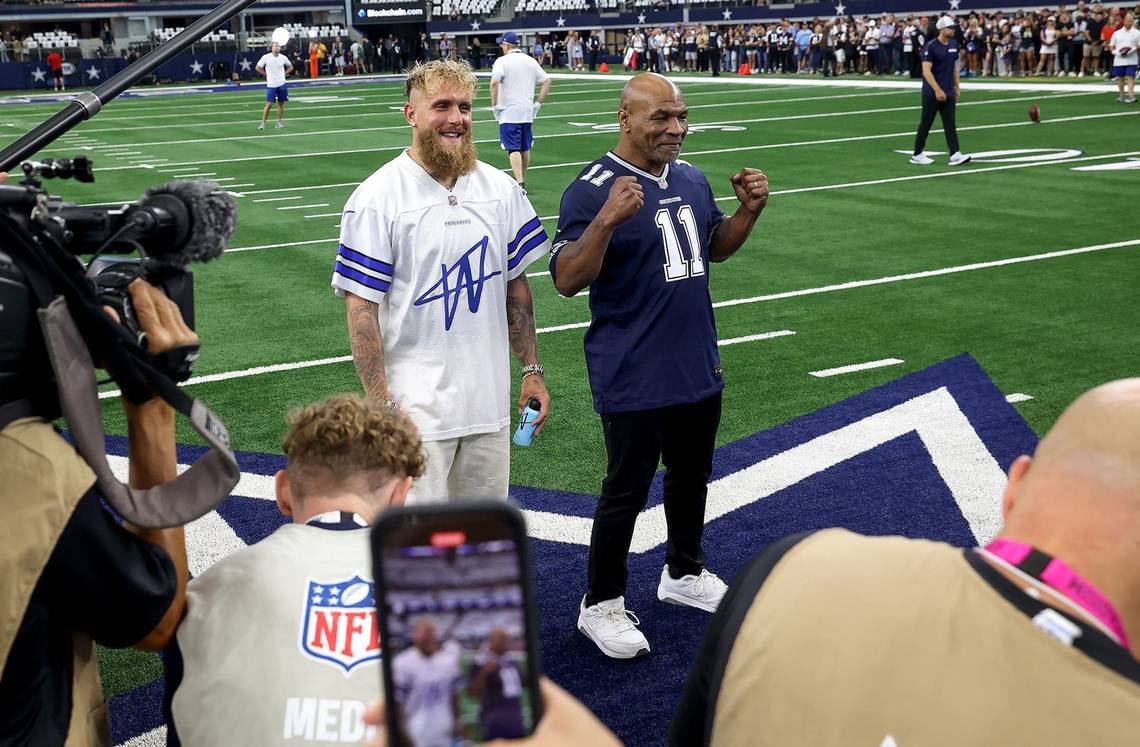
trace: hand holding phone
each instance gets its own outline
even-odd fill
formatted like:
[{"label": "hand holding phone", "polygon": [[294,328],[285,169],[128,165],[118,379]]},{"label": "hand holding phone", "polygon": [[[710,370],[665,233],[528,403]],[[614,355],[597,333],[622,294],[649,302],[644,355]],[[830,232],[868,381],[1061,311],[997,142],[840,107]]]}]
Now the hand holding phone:
[{"label": "hand holding phone", "polygon": [[478,743],[496,739],[519,739],[532,734],[543,710],[538,686],[540,667],[525,522],[520,512],[503,502],[391,509],[383,514],[372,530],[372,545],[383,656],[383,668],[387,729],[391,744],[427,747],[459,739]]}]

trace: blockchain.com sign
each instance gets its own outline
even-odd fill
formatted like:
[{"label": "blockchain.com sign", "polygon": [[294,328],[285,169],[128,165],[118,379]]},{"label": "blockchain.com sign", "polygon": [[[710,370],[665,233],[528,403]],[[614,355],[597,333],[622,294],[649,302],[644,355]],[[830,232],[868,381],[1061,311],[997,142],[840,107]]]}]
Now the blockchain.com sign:
[{"label": "blockchain.com sign", "polygon": [[372,24],[414,22],[425,20],[427,16],[426,2],[411,2],[407,0],[349,0],[348,12],[353,24],[358,26]]}]

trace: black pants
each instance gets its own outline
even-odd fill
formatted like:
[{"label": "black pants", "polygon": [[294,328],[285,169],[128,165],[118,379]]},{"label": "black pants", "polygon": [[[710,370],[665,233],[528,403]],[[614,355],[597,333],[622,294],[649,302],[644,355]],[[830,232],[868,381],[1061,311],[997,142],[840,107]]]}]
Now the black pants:
[{"label": "black pants", "polygon": [[934,95],[924,95],[922,101],[922,112],[920,125],[916,137],[914,154],[920,154],[925,148],[926,142],[936,114],[940,114],[950,154],[954,154],[960,150],[956,127],[956,102],[954,98],[948,96],[947,101],[938,101]]},{"label": "black pants", "polygon": [[709,50],[709,58],[711,66],[712,76],[719,76],[721,71],[721,50],[718,48]]},{"label": "black pants", "polygon": [[590,71],[595,71],[597,66],[598,50],[592,50],[588,53],[589,63],[589,67]]},{"label": "black pants", "polygon": [[589,556],[587,606],[625,595],[627,582],[627,557],[637,517],[646,505],[650,486],[660,460],[665,465],[664,488],[664,507],[668,530],[666,561],[673,577],[699,573],[704,566],[704,555],[701,547],[708,479],[711,474],[715,437],[721,414],[721,393],[698,402],[644,411],[603,414],[602,423],[608,461],[607,472],[594,518]]}]

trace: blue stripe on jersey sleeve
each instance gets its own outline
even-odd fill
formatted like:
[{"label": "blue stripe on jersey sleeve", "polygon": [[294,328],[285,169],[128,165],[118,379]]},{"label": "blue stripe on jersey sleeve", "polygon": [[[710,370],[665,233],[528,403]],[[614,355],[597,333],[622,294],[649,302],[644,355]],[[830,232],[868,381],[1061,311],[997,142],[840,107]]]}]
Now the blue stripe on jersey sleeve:
[{"label": "blue stripe on jersey sleeve", "polygon": [[528,234],[533,230],[541,226],[539,218],[535,216],[520,228],[513,240],[508,244],[507,251],[508,255],[514,251],[517,244]]},{"label": "blue stripe on jersey sleeve", "polygon": [[509,259],[508,264],[508,270],[513,270],[520,262],[524,256],[535,248],[548,240],[548,236],[544,230],[541,231],[523,245],[515,256]]},{"label": "blue stripe on jersey sleeve", "polygon": [[340,243],[338,254],[351,261],[373,270],[389,275],[394,273],[394,265],[367,256]]},{"label": "blue stripe on jersey sleeve", "polygon": [[390,282],[373,277],[347,266],[338,261],[335,265],[333,272],[373,290],[383,292],[387,292],[390,288]]}]

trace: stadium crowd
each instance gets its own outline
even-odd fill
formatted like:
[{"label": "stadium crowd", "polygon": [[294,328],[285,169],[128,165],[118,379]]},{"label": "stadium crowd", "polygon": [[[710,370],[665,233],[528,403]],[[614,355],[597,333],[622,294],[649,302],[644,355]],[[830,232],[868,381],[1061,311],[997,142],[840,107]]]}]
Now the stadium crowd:
[{"label": "stadium crowd", "polygon": [[[849,16],[832,19],[725,26],[691,24],[627,30],[622,47],[624,67],[629,70],[647,70],[660,73],[733,71],[752,74],[781,73],[836,75],[888,75],[920,77],[922,49],[932,37],[936,16],[887,14],[878,18]],[[1087,4],[1082,0],[1071,11],[1063,4],[1054,9],[960,14],[955,36],[959,43],[963,76],[1106,76],[1113,65],[1107,42],[1124,23],[1126,9]],[[574,44],[557,39],[534,52],[546,64],[581,69],[581,58],[562,52]]]}]

